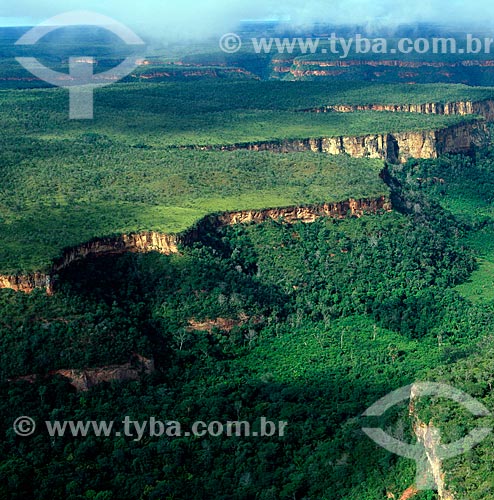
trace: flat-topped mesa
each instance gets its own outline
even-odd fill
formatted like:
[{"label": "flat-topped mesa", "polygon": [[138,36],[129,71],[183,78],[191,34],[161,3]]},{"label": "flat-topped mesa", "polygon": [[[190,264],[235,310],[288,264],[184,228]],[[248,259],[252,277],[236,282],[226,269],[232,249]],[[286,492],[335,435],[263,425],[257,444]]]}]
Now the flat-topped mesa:
[{"label": "flat-topped mesa", "polygon": [[219,67],[215,68],[201,67],[191,67],[183,66],[176,68],[171,66],[161,70],[155,70],[144,73],[135,73],[130,76],[133,78],[139,80],[146,80],[181,79],[192,79],[205,78],[218,79],[227,77],[232,75],[241,76],[247,79],[257,80],[261,79],[259,77],[245,69],[234,67]]},{"label": "flat-topped mesa", "polygon": [[348,200],[340,202],[281,208],[225,212],[204,217],[192,228],[178,235],[160,233],[153,231],[131,234],[126,234],[113,237],[98,238],[74,247],[65,250],[60,258],[56,260],[48,273],[35,273],[26,275],[10,276],[0,276],[0,289],[11,289],[31,294],[36,289],[45,289],[47,293],[52,294],[54,290],[55,276],[61,271],[73,264],[89,257],[123,254],[127,252],[142,253],[157,252],[165,255],[178,254],[180,245],[189,245],[200,239],[203,233],[212,229],[242,223],[260,223],[267,220],[280,220],[286,223],[304,222],[309,223],[323,217],[328,217],[341,219],[347,217],[360,217],[366,214],[374,214],[392,209],[391,203],[388,197],[382,196],[375,199]]},{"label": "flat-topped mesa", "polygon": [[494,99],[488,99],[480,101],[469,101],[469,100],[445,103],[403,104],[374,104],[352,105],[331,105],[315,108],[302,110],[302,112],[325,113],[334,112],[349,113],[363,111],[394,112],[444,115],[448,116],[453,115],[463,116],[470,115],[478,115],[483,117],[488,121],[494,121]]},{"label": "flat-topped mesa", "polygon": [[271,141],[252,143],[243,143],[221,146],[209,146],[200,149],[233,151],[243,149],[251,151],[270,151],[276,153],[288,153],[309,151],[336,155],[345,154],[357,158],[368,158],[381,159],[394,163],[404,163],[410,159],[434,159],[443,154],[454,153],[469,153],[476,147],[484,147],[487,143],[487,130],[485,122],[478,120],[471,120],[437,130],[414,131],[360,136],[343,136],[324,138]]},{"label": "flat-topped mesa", "polygon": [[155,251],[166,255],[178,253],[178,246],[181,242],[178,236],[149,231],[140,233],[119,235],[114,237],[97,238],[86,243],[64,250],[61,257],[55,260],[50,271],[45,273],[39,272],[29,274],[9,275],[0,275],[0,289],[10,289],[20,292],[31,293],[37,289],[45,289],[50,296],[54,291],[54,275],[74,263],[89,257],[124,253],[128,252],[143,253]]},{"label": "flat-topped mesa", "polygon": [[385,60],[349,59],[338,59],[322,61],[318,61],[307,59],[294,58],[290,60],[300,66],[312,66],[316,65],[322,67],[342,67],[365,66],[383,66],[405,68],[411,68],[430,67],[434,68],[457,67],[494,67],[494,61],[490,60],[474,60],[446,61],[408,61],[396,59]]}]

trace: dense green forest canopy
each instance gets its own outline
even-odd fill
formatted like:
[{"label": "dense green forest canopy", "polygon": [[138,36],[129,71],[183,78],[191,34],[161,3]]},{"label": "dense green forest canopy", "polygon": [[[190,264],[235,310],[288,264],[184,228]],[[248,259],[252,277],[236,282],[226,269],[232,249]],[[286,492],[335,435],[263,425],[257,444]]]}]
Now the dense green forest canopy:
[{"label": "dense green forest canopy", "polygon": [[[477,305],[455,290],[475,269],[475,252],[467,244],[482,229],[472,220],[460,220],[438,205],[450,196],[437,191],[451,185],[419,184],[416,177],[444,172],[443,165],[468,178],[468,165],[489,179],[493,171],[489,151],[473,158],[455,157],[429,162],[415,162],[393,169],[397,212],[340,221],[326,220],[290,226],[274,222],[259,225],[230,227],[208,233],[194,248],[184,248],[181,256],[131,255],[90,260],[66,270],[60,277],[60,291],[50,298],[41,292],[28,295],[0,290],[1,404],[6,439],[1,443],[0,492],[4,498],[70,499],[239,499],[381,500],[390,492],[397,498],[415,481],[415,464],[379,449],[362,432],[362,411],[388,392],[417,380],[445,381],[490,404],[491,337],[494,333],[492,300]],[[131,441],[122,438],[52,439],[40,432],[28,439],[15,437],[9,424],[22,413],[41,421],[49,419],[118,419],[121,414],[144,420],[152,416],[183,421],[271,418],[290,422],[287,436],[268,440],[188,437]],[[44,376],[56,368],[83,368],[126,362],[135,351],[154,359],[157,371],[136,381],[99,385],[87,393],[75,393],[64,378]],[[489,472],[491,439],[468,455],[443,462],[449,488],[467,498],[493,499]],[[434,421],[443,428],[445,440],[455,440],[474,424],[466,415],[440,407]],[[412,424],[406,407],[387,416],[382,423],[391,432],[413,443]],[[232,320],[232,328],[195,329],[195,324],[215,322],[219,317]],[[5,381],[29,373],[40,375],[36,383]],[[415,496],[421,500],[438,498],[431,490]]]},{"label": "dense green forest canopy", "polygon": [[[156,147],[177,146],[201,146],[346,136],[359,136],[418,130],[436,130],[476,118],[472,117],[430,115],[411,113],[398,114],[389,112],[329,113],[301,113],[292,107],[280,103],[281,90],[274,87],[264,98],[273,101],[269,104],[258,101],[265,85],[271,86],[271,82],[256,82],[251,87],[233,83],[223,84],[217,82],[213,84],[202,83],[198,85],[150,84],[118,85],[102,89],[95,94],[95,120],[89,123],[82,121],[67,121],[68,99],[66,90],[50,89],[23,91],[1,91],[4,103],[0,112],[0,117],[5,124],[4,133],[9,136],[17,131],[39,138],[52,137],[71,139],[75,135],[89,132],[112,135],[123,141]],[[298,101],[305,91],[310,96],[310,88],[304,90],[300,87],[293,95]],[[315,101],[325,106],[332,98],[322,95]],[[355,90],[361,101],[367,98],[364,90]],[[378,89],[376,94],[381,95],[382,102],[383,89]],[[311,107],[312,98],[303,103]]]},{"label": "dense green forest canopy", "polygon": [[[67,123],[68,94],[60,90],[3,92],[1,145],[0,262],[3,272],[30,271],[48,266],[62,248],[101,235],[143,230],[182,231],[206,213],[392,195],[396,210],[390,213],[288,226],[277,221],[212,230],[179,255],[128,255],[90,259],[63,271],[54,297],[39,291],[29,295],[0,290],[0,409],[3,439],[0,443],[0,498],[50,500],[216,499],[221,500],[381,500],[392,494],[397,499],[415,481],[415,463],[394,456],[377,447],[362,432],[362,412],[377,399],[400,386],[424,379],[450,382],[491,405],[494,299],[485,284],[490,272],[477,258],[492,259],[494,161],[492,149],[430,161],[415,161],[389,170],[389,189],[379,177],[383,162],[305,153],[286,154],[184,150],[173,146],[288,137],[334,130],[388,130],[395,126],[416,128],[454,124],[458,118],[365,113],[347,116],[299,114],[294,109],[327,101],[293,94],[294,103],[282,108],[274,91],[267,99],[276,104],[256,107],[253,89],[241,102],[242,83],[227,86],[122,86],[97,92],[95,123]],[[159,417],[183,422],[267,418],[290,422],[287,436],[268,440],[187,437],[130,441],[121,436],[53,439],[39,431],[26,440],[14,435],[11,423],[22,414],[39,421],[62,419],[81,420]],[[450,488],[467,499],[493,499],[489,439],[467,456],[443,464]],[[77,393],[67,380],[51,372],[58,369],[81,369],[128,362],[137,353],[153,359],[157,370],[134,381],[104,383],[85,393]],[[464,414],[439,411],[436,421],[444,424],[447,440],[463,434],[472,422]],[[385,418],[384,425],[412,442],[412,425],[406,408]],[[417,494],[417,500],[435,500],[435,492]],[[232,327],[222,328],[219,320],[229,320]],[[34,382],[17,378],[37,374]]]},{"label": "dense green forest canopy", "polygon": [[[378,176],[379,162],[365,159],[333,158],[303,152],[284,156],[265,153],[181,151],[179,146],[204,146],[350,135],[440,128],[475,118],[466,117],[364,112],[354,114],[338,113],[316,114],[295,112],[298,108],[327,103],[341,97],[339,88],[309,84],[303,93],[299,84],[288,84],[283,100],[278,85],[270,82],[250,84],[203,83],[197,84],[119,85],[96,92],[96,118],[92,122],[67,121],[68,96],[65,90],[2,91],[3,105],[0,111],[3,128],[0,132],[2,191],[0,230],[4,241],[0,255],[0,272],[11,273],[45,269],[64,247],[75,245],[96,237],[143,230],[181,232],[209,212],[267,208],[375,197],[388,193]],[[364,86],[347,87],[349,100],[368,92],[386,101],[385,89]],[[470,90],[456,87],[449,89],[457,98]],[[424,88],[418,94],[429,101],[431,89]],[[471,93],[479,98],[486,89]],[[395,92],[405,99],[403,89]]]},{"label": "dense green forest canopy", "polygon": [[[283,207],[368,198],[374,199],[388,194],[389,190],[379,176],[384,164],[377,160],[334,157],[312,153],[299,153],[280,155],[269,153],[229,152],[169,151],[129,146],[97,134],[86,134],[73,141],[49,139],[39,140],[19,139],[15,148],[9,140],[0,153],[2,176],[1,225],[0,272],[7,273],[36,271],[49,268],[52,261],[64,249],[98,237],[152,230],[167,233],[181,233],[207,214],[226,211]],[[36,152],[36,156],[22,157],[29,151]]]}]

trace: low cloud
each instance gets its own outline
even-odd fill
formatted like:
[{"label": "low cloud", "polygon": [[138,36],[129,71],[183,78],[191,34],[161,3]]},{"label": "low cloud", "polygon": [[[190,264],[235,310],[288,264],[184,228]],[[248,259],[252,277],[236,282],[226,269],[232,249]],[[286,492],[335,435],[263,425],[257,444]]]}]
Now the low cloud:
[{"label": "low cloud", "polygon": [[184,0],[145,0],[137,4],[134,0],[84,0],[18,0],[0,7],[0,18],[15,18],[30,19],[34,24],[58,14],[73,10],[91,10],[114,18],[140,31],[163,39],[186,38],[199,38],[217,34],[234,29],[242,19],[287,19],[293,27],[307,26],[317,22],[333,24],[356,24],[372,26],[395,26],[402,23],[429,22],[448,24],[490,26],[490,20],[494,18],[494,3],[490,0],[480,0],[474,3],[469,3],[462,0],[442,0],[434,2],[427,0],[338,0],[310,0],[303,2],[292,0],[281,3],[274,0]]}]

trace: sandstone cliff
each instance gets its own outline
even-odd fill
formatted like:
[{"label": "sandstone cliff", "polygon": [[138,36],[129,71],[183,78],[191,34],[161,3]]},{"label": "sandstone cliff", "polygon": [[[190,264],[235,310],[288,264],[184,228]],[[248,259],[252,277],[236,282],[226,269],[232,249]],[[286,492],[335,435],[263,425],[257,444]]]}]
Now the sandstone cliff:
[{"label": "sandstone cliff", "polygon": [[386,494],[386,498],[391,499],[408,500],[415,497],[423,490],[437,490],[437,495],[440,500],[455,500],[453,493],[446,488],[445,477],[439,451],[442,445],[439,429],[434,426],[432,422],[428,423],[422,422],[417,413],[416,408],[416,404],[421,394],[419,389],[414,383],[411,387],[408,410],[411,418],[413,431],[417,440],[417,446],[421,448],[421,452],[415,456],[416,464],[416,482],[406,489],[403,493],[399,494],[388,490]]},{"label": "sandstone cliff", "polygon": [[411,61],[395,59],[386,60],[350,59],[339,59],[323,61],[312,61],[308,59],[298,59],[294,62],[297,66],[342,67],[367,66],[372,66],[376,67],[380,66],[404,68],[408,68],[415,69],[423,67],[441,68],[456,67],[481,67],[485,68],[490,67],[494,67],[494,61],[490,60],[465,60],[453,62],[437,61]]},{"label": "sandstone cliff", "polygon": [[[59,375],[67,379],[72,386],[79,392],[83,391],[87,391],[92,387],[105,382],[109,382],[131,380],[138,380],[142,374],[150,374],[154,372],[154,361],[143,357],[137,354],[133,361],[122,365],[113,365],[96,368],[90,368],[81,370],[75,369],[56,370],[49,373],[48,377]],[[11,380],[14,381],[21,381],[34,382],[39,378],[35,375],[29,375]]]},{"label": "sandstone cliff", "polygon": [[360,72],[364,79],[391,81],[414,83],[422,81],[425,74],[433,81],[457,83],[463,83],[476,86],[476,73],[469,70],[473,68],[482,68],[483,75],[491,80],[494,73],[494,62],[490,60],[429,61],[417,61],[392,59],[388,60],[344,59],[338,59],[322,61],[292,57],[288,60],[273,60],[272,74],[274,78],[285,77],[287,76],[292,79],[310,79],[316,77],[332,77],[346,74],[348,77],[350,72]]},{"label": "sandstone cliff", "polygon": [[52,282],[50,274],[38,273],[32,273],[34,274],[20,275],[0,275],[0,289],[11,289],[15,291],[29,293],[36,289],[45,289],[49,295],[53,292]]},{"label": "sandstone cliff", "polygon": [[230,151],[243,149],[251,151],[268,151],[276,153],[287,153],[309,151],[336,155],[343,154],[358,158],[370,158],[383,159],[392,163],[403,163],[412,158],[423,159],[433,159],[448,153],[468,153],[475,147],[484,147],[487,141],[487,129],[484,121],[471,121],[457,124],[443,129],[369,135],[357,137],[340,136],[336,137],[294,140],[270,141],[255,143],[241,143],[223,146],[213,146],[203,147],[199,149]]},{"label": "sandstone cliff", "polygon": [[489,121],[494,121],[494,100],[489,99],[481,101],[461,101],[445,103],[404,104],[398,105],[369,104],[363,105],[331,105],[322,107],[303,110],[305,112],[325,113],[328,112],[340,112],[347,113],[361,111],[401,112],[427,114],[444,115],[458,115],[462,116],[469,115],[477,115],[482,116]]},{"label": "sandstone cliff", "polygon": [[188,245],[198,240],[202,233],[210,229],[241,223],[258,223],[268,220],[281,220],[286,223],[303,222],[309,223],[323,217],[343,218],[349,216],[359,217],[367,213],[374,213],[391,210],[391,203],[387,197],[383,196],[377,199],[349,200],[335,203],[321,204],[302,207],[296,207],[228,212],[207,216],[197,223],[193,228],[178,235],[169,235],[156,232],[148,232],[95,239],[81,245],[65,250],[60,258],[55,261],[50,271],[46,273],[34,273],[29,275],[9,276],[0,276],[0,288],[6,288],[29,293],[37,289],[44,289],[49,293],[53,293],[57,273],[67,268],[74,263],[83,260],[88,257],[117,254],[128,252],[144,253],[151,252],[158,252],[165,255],[175,254],[179,252],[179,245]]},{"label": "sandstone cliff", "polygon": [[65,250],[61,258],[56,260],[52,268],[52,273],[55,273],[67,267],[71,264],[91,256],[97,256],[130,252],[143,253],[155,251],[167,255],[178,253],[178,246],[180,238],[174,235],[170,235],[152,232],[147,232],[95,239],[89,242],[79,246]]},{"label": "sandstone cliff", "polygon": [[428,423],[422,422],[415,411],[415,405],[419,395],[415,385],[411,388],[409,410],[410,415],[413,419],[413,429],[418,442],[423,448],[425,452],[426,461],[423,480],[424,484],[431,480],[437,488],[438,496],[440,500],[454,500],[453,494],[445,487],[445,476],[442,465],[442,460],[439,455],[438,451],[441,445],[441,439],[439,429],[434,426],[432,422]]},{"label": "sandstone cliff", "polygon": [[105,367],[81,370],[59,370],[50,374],[53,375],[57,374],[67,378],[72,386],[79,392],[88,390],[92,387],[105,382],[109,382],[131,380],[138,380],[142,374],[149,374],[154,372],[154,361],[140,356],[138,356],[136,362],[132,363],[127,363],[123,365],[111,365]]},{"label": "sandstone cliff", "polygon": [[376,213],[380,211],[387,211],[391,210],[391,205],[389,201],[385,196],[380,198],[372,200],[355,200],[351,199],[343,202],[322,204],[308,207],[293,207],[281,209],[253,210],[223,213],[216,217],[219,225],[223,226],[246,223],[259,223],[269,220],[281,220],[286,223],[293,223],[298,222],[311,223],[322,217],[327,217],[341,219],[349,216],[360,217],[367,213]]}]

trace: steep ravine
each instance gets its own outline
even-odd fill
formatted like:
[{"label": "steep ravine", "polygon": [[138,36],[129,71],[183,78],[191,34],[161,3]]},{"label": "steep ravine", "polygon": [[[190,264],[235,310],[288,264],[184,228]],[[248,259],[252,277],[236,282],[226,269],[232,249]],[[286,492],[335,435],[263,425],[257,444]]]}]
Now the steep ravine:
[{"label": "steep ravine", "polygon": [[190,147],[184,149],[218,150],[225,151],[241,150],[258,151],[269,151],[277,153],[287,153],[309,151],[336,155],[345,154],[357,158],[367,157],[385,160],[392,163],[403,163],[412,158],[423,159],[434,159],[443,154],[454,153],[468,153],[475,147],[483,147],[487,140],[487,130],[485,122],[478,120],[473,120],[437,130],[430,130],[368,135],[357,137],[344,136],[321,138],[243,143],[221,146]]},{"label": "steep ravine", "polygon": [[30,293],[36,289],[45,289],[48,294],[53,294],[56,283],[56,276],[59,272],[73,264],[91,256],[99,256],[134,252],[139,253],[158,252],[167,255],[179,253],[179,246],[191,244],[199,239],[202,234],[210,229],[242,223],[258,223],[268,220],[282,220],[286,223],[304,222],[308,224],[322,217],[328,217],[341,219],[350,216],[359,217],[367,213],[375,213],[392,210],[391,203],[387,197],[383,196],[376,199],[349,200],[341,202],[296,207],[228,212],[207,216],[197,223],[195,227],[177,235],[169,235],[151,231],[136,234],[122,235],[112,237],[98,238],[78,246],[64,250],[62,256],[54,262],[50,271],[46,273],[35,273],[24,275],[0,275],[0,288]]}]

